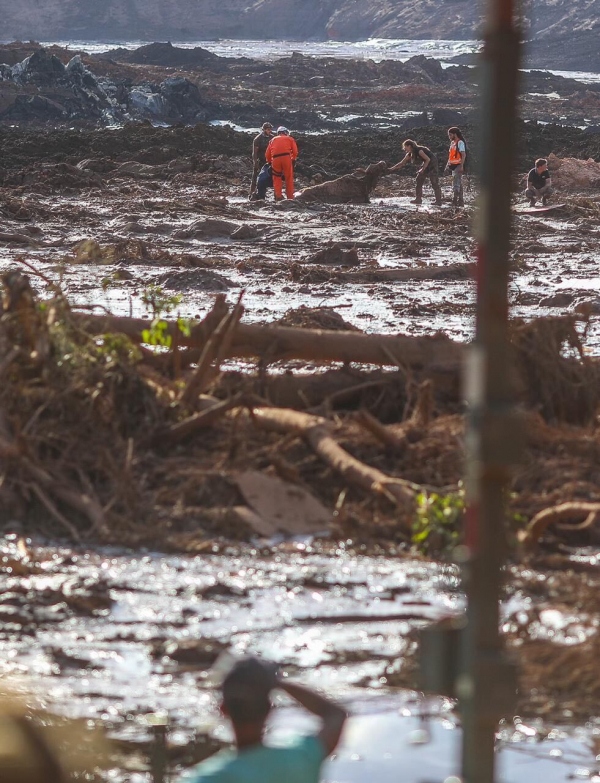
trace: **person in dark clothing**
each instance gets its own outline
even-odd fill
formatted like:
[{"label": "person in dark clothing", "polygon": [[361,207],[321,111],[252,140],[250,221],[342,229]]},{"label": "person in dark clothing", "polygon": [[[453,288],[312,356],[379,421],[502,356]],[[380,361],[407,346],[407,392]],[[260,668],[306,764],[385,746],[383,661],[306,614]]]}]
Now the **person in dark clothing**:
[{"label": "person in dark clothing", "polygon": [[442,198],[441,189],[439,181],[439,173],[438,162],[436,157],[429,148],[419,144],[412,139],[408,139],[403,142],[403,148],[406,154],[402,160],[388,170],[388,173],[396,172],[408,163],[421,164],[416,177],[416,198],[411,202],[418,205],[422,203],[423,185],[427,178],[429,179],[435,194],[436,199],[435,204],[441,207],[442,203]]},{"label": "person in dark clothing", "polygon": [[266,163],[261,169],[256,182],[256,188],[250,199],[254,201],[265,200],[268,187],[273,187],[273,177],[271,164]]},{"label": "person in dark clothing", "polygon": [[273,127],[271,123],[266,122],[262,125],[261,132],[253,139],[253,171],[252,182],[250,192],[250,198],[252,198],[257,187],[257,181],[260,173],[266,163],[266,151],[273,136]]},{"label": "person in dark clothing", "polygon": [[535,167],[528,173],[527,188],[525,194],[529,201],[530,206],[534,207],[538,199],[542,199],[543,206],[546,206],[549,197],[552,193],[552,182],[546,159],[541,158],[535,161]]}]

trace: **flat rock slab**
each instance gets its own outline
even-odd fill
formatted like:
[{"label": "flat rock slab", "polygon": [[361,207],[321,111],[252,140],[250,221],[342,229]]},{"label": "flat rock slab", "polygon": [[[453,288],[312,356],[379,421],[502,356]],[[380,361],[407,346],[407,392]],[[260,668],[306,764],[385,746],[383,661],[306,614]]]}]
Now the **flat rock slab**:
[{"label": "flat rock slab", "polygon": [[245,500],[255,513],[247,517],[248,523],[261,535],[269,537],[281,532],[295,535],[315,534],[327,530],[333,515],[311,494],[301,487],[257,471],[247,471],[237,476],[236,482]]}]

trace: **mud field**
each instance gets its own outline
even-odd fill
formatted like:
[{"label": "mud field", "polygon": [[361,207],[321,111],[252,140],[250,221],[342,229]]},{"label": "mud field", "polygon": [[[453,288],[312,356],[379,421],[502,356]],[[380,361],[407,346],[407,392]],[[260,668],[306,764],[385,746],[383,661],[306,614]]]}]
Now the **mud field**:
[{"label": "mud field", "polygon": [[[425,205],[413,206],[413,179],[367,166],[399,160],[402,139],[412,135],[444,154],[446,119],[407,130],[404,118],[372,117],[399,97],[366,90],[370,65],[341,93],[342,68],[316,93],[303,92],[309,69],[325,69],[297,58],[255,72],[274,89],[259,118],[279,104],[281,122],[307,113],[296,171],[296,192],[322,184],[328,197],[301,196],[292,202],[249,202],[251,134],[216,125],[155,127],[149,120],[116,124],[11,122],[0,125],[0,270],[3,274],[0,329],[0,521],[2,525],[0,664],[2,672],[58,713],[106,727],[116,742],[103,779],[140,783],[149,779],[149,713],[168,713],[174,777],[228,740],[212,690],[211,668],[222,650],[263,653],[346,702],[355,715],[343,748],[326,770],[325,780],[395,780],[399,763],[411,774],[440,780],[454,770],[460,728],[449,701],[423,699],[418,689],[416,629],[463,608],[457,569],[450,563],[463,515],[464,402],[460,378],[465,346],[473,335],[476,179],[469,177],[464,211],[450,208],[450,180],[442,179],[445,207]],[[544,216],[515,214],[511,290],[515,386],[523,423],[523,458],[515,472],[509,503],[510,554],[503,608],[503,632],[521,664],[517,716],[506,715],[498,743],[505,779],[519,783],[534,770],[545,780],[598,779],[598,513],[600,449],[597,427],[600,340],[599,201],[600,135],[589,129],[522,122],[518,163],[524,173],[536,156],[548,155],[562,208]],[[250,105],[253,65],[212,63],[215,119],[257,121],[233,104]],[[132,53],[104,60],[107,71],[126,68],[160,84],[171,65],[123,63]],[[458,101],[474,161],[478,153],[474,87]],[[272,730],[281,738],[304,723],[290,707]],[[592,95],[584,119],[591,123],[597,93],[580,86],[563,102],[573,112],[580,91]],[[352,101],[361,105],[359,122],[334,132]],[[400,108],[419,116],[428,100],[418,92]],[[575,504],[560,515],[538,516],[564,502]],[[524,109],[535,115],[537,96],[529,96]],[[515,206],[522,204],[515,175]]]}]

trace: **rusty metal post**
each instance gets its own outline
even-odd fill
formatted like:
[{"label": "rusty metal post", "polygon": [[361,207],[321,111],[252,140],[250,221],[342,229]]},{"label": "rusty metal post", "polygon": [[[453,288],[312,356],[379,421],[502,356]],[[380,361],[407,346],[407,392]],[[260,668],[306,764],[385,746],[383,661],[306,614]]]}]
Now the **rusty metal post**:
[{"label": "rusty metal post", "polygon": [[456,684],[463,726],[462,774],[464,783],[493,783],[495,733],[510,694],[511,669],[504,657],[499,631],[499,607],[502,567],[505,556],[505,501],[510,475],[510,467],[517,457],[517,428],[513,410],[510,377],[508,318],[509,257],[511,220],[511,179],[515,163],[518,80],[520,41],[514,18],[514,0],[488,0],[487,27],[481,68],[482,90],[481,196],[476,231],[478,246],[476,335],[471,350],[467,372],[467,394],[469,405],[467,428],[467,514],[462,563],[464,584],[468,603],[466,625],[461,635],[459,674]]}]

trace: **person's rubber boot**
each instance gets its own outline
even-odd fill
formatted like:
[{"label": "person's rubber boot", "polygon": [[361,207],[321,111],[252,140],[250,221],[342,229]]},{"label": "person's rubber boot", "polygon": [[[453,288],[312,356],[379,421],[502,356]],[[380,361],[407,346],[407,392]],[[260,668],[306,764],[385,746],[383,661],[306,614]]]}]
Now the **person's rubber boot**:
[{"label": "person's rubber boot", "polygon": [[464,207],[465,206],[463,193],[461,192],[458,196],[457,202],[458,207]]},{"label": "person's rubber boot", "polygon": [[548,204],[548,197],[546,196],[547,197],[543,197],[542,202],[543,207],[546,207]]},{"label": "person's rubber boot", "polygon": [[284,200],[284,197],[282,196],[276,196],[275,198],[275,202],[280,202]]},{"label": "person's rubber boot", "polygon": [[420,205],[422,204],[422,200],[416,198],[410,201],[411,204]]},{"label": "person's rubber boot", "polygon": [[459,203],[459,197],[457,193],[455,191],[453,194],[452,206],[454,207],[458,207]]},{"label": "person's rubber boot", "polygon": [[535,207],[536,203],[536,199],[530,199],[529,202],[529,207],[531,208]]}]

